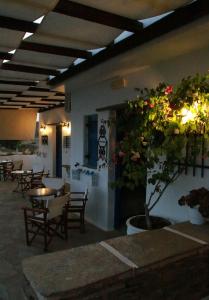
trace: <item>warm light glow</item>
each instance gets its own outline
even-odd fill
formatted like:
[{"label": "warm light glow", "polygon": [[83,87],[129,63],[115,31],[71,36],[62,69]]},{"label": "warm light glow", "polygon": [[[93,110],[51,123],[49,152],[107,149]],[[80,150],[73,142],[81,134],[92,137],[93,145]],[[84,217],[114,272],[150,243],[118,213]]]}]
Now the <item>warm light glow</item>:
[{"label": "warm light glow", "polygon": [[195,119],[196,115],[195,113],[185,108],[184,107],[181,111],[182,119],[182,124],[186,124],[187,122],[192,121]]},{"label": "warm light glow", "polygon": [[63,131],[63,135],[67,135],[70,136],[71,134],[71,123],[69,122],[64,122],[63,125],[62,129]]},{"label": "warm light glow", "polygon": [[42,134],[45,134],[46,132],[46,125],[42,124],[40,127],[40,130]]}]

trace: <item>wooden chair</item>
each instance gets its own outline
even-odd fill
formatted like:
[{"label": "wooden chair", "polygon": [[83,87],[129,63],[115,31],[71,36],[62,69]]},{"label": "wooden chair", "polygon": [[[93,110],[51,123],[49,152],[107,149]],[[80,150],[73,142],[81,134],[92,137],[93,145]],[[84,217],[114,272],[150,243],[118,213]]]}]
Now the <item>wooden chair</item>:
[{"label": "wooden chair", "polygon": [[80,232],[83,233],[85,232],[85,211],[86,203],[88,199],[88,191],[86,188],[85,192],[70,192],[70,201],[66,207],[67,217],[67,229],[80,229]]},{"label": "wooden chair", "polygon": [[[11,171],[15,171],[22,170],[23,164],[23,160],[16,160],[18,161],[13,161],[13,170]],[[13,180],[17,179],[17,175],[13,174],[11,174],[12,176],[12,180]]]},{"label": "wooden chair", "polygon": [[4,181],[8,180],[9,178],[13,180],[12,175],[13,168],[14,166],[13,162],[6,162],[3,166]]},{"label": "wooden chair", "polygon": [[4,180],[4,167],[2,163],[0,163],[0,181],[3,180]]},{"label": "wooden chair", "polygon": [[[24,213],[25,228],[26,240],[27,245],[30,246],[35,238],[38,236],[43,236],[44,240],[44,251],[48,251],[48,246],[54,236],[56,235],[63,239],[67,239],[66,212],[64,208],[67,202],[69,202],[69,194],[65,194],[64,196],[57,197],[49,201],[48,208],[43,209],[23,207]],[[61,233],[61,226],[63,231]]]},{"label": "wooden chair", "polygon": [[44,185],[42,181],[44,174],[44,170],[41,170],[43,171],[32,173],[32,174],[30,186],[31,189],[36,188],[40,188],[44,187]]}]

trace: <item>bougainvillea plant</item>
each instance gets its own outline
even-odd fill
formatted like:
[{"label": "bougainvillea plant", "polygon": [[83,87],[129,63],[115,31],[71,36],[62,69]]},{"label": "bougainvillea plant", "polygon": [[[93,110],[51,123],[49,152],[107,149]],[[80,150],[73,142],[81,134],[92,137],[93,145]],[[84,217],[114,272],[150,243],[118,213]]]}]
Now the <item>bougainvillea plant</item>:
[{"label": "bougainvillea plant", "polygon": [[185,153],[187,147],[187,162],[192,161],[194,157],[199,154],[202,146],[202,140],[204,137],[204,148],[209,137],[209,97],[209,89],[208,76],[202,76],[198,74],[183,79],[178,85],[174,86],[164,83],[160,83],[156,88],[146,89],[138,89],[138,96],[134,99],[127,102],[126,113],[130,118],[135,115],[133,127],[126,133],[126,124],[124,124],[124,130],[125,134],[122,140],[120,141],[116,151],[116,162],[122,165],[122,172],[115,185],[120,187],[125,186],[132,190],[142,183],[147,186],[147,182],[153,185],[153,189],[145,204],[145,212],[148,228],[151,228],[151,222],[149,216],[150,212],[158,202],[169,185],[177,179],[184,169]]}]

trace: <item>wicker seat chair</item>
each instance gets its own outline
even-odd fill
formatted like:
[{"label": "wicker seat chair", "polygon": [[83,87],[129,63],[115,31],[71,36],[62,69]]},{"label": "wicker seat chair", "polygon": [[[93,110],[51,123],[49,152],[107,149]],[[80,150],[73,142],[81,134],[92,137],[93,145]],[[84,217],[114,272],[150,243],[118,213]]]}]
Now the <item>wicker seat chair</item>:
[{"label": "wicker seat chair", "polygon": [[10,178],[12,180],[13,180],[12,173],[14,165],[13,162],[6,162],[3,166],[3,173],[4,181],[8,180]]},{"label": "wicker seat chair", "polygon": [[44,174],[44,170],[43,170],[39,172],[32,173],[30,187],[31,189],[36,188],[40,188],[44,187],[43,180],[42,182]]},{"label": "wicker seat chair", "polygon": [[86,203],[88,199],[88,189],[86,189],[85,192],[70,192],[70,201],[66,207],[67,215],[67,229],[80,229],[80,232],[83,233],[85,232],[85,211]]},{"label": "wicker seat chair", "polygon": [[38,236],[42,236],[44,240],[44,251],[48,251],[48,246],[52,240],[55,235],[63,239],[67,239],[66,213],[65,206],[68,201],[69,203],[69,197],[70,197],[69,193],[63,196],[57,197],[49,201],[48,208],[43,209],[35,208],[23,207],[24,213],[25,228],[26,240],[27,245],[30,246],[35,238]]}]

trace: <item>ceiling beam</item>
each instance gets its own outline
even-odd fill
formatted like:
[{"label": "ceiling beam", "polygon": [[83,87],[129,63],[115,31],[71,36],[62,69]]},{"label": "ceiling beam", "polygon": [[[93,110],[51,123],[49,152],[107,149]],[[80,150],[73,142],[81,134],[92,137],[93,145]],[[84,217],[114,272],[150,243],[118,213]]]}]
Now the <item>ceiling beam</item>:
[{"label": "ceiling beam", "polygon": [[44,99],[43,100],[43,101],[54,102],[60,102],[60,103],[65,101],[62,99],[54,99],[46,98]]},{"label": "ceiling beam", "polygon": [[59,104],[57,105],[56,105],[50,108],[44,108],[46,109],[41,108],[39,111],[39,112],[43,112],[47,111],[61,107],[64,107],[64,104]]},{"label": "ceiling beam", "polygon": [[19,95],[23,92],[21,91],[7,90],[6,90],[0,90],[0,94],[12,94],[16,95],[17,94]]},{"label": "ceiling beam", "polygon": [[29,91],[40,92],[55,92],[53,91],[52,91],[48,88],[33,87],[31,87],[27,90]]},{"label": "ceiling beam", "polygon": [[24,32],[29,32],[34,33],[36,30],[38,26],[38,24],[28,21],[12,18],[10,17],[0,16],[0,27],[12,30]]},{"label": "ceiling beam", "polygon": [[[16,97],[20,96],[18,97],[27,98],[45,98],[49,96],[34,95],[30,94],[25,95],[27,94],[20,94]],[[23,92],[25,92],[24,90]]]},{"label": "ceiling beam", "polygon": [[24,41],[20,44],[19,49],[30,51],[34,51],[44,53],[52,54],[62,56],[74,57],[78,58],[82,58],[86,59],[91,57],[92,55],[93,54],[89,52],[84,50],[77,49],[64,47],[49,45],[42,44],[29,42],[24,42]]},{"label": "ceiling beam", "polygon": [[28,73],[40,74],[47,75],[51,75],[56,76],[60,74],[60,72],[56,70],[50,69],[45,68],[35,67],[24,65],[16,64],[4,63],[3,65],[2,63],[1,69],[13,71]]},{"label": "ceiling beam", "polygon": [[0,80],[0,84],[11,85],[16,85],[20,86],[18,85],[23,86],[21,85],[26,86],[36,86],[37,84],[37,82],[33,81],[24,81],[8,80]]},{"label": "ceiling beam", "polygon": [[58,76],[47,82],[53,86],[61,83],[66,80],[92,68],[120,54],[127,52],[127,51],[144,44],[169,32],[173,30],[177,29],[194,21],[209,14],[209,4],[208,0],[198,0],[188,5],[177,9],[172,13],[166,16],[160,20],[147,27],[143,29],[140,35],[135,34],[103,50],[89,59],[77,65],[73,65],[69,67],[69,69]]},{"label": "ceiling beam", "polygon": [[116,28],[133,32],[139,32],[143,29],[143,24],[135,20],[112,13],[101,10],[75,2],[66,0],[60,0],[53,10],[54,12],[86,20],[104,25]]},{"label": "ceiling beam", "polygon": [[10,97],[4,97],[0,96],[0,101],[6,100],[4,101],[9,100],[12,98]]},{"label": "ceiling beam", "polygon": [[10,60],[11,59],[13,55],[9,53],[5,52],[0,52],[0,59],[1,59],[5,60],[3,59]]}]

